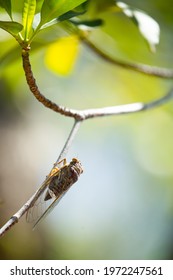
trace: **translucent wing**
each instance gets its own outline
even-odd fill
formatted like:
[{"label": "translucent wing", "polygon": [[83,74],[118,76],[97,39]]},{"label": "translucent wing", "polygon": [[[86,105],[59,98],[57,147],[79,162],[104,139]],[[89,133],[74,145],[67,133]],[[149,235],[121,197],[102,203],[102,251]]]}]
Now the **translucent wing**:
[{"label": "translucent wing", "polygon": [[27,215],[27,221],[30,222],[34,222],[34,227],[39,224],[41,220],[49,213],[50,213],[60,200],[74,183],[78,180],[78,178],[83,171],[82,165],[81,164],[79,160],[75,158],[73,158],[69,164],[67,164],[65,159],[58,163],[58,164],[62,164],[63,163],[62,167],[53,169],[51,173],[49,175],[46,180],[40,188],[40,194],[37,198],[32,207],[28,210]]},{"label": "translucent wing", "polygon": [[48,188],[47,186],[43,193],[38,197],[33,206],[31,206],[27,212],[26,217],[26,221],[29,223],[35,223],[39,217],[43,214],[48,206],[48,201],[45,201],[44,198]]},{"label": "translucent wing", "polygon": [[68,190],[67,190],[58,197],[53,200],[53,203],[51,199],[51,203],[47,208],[47,210],[46,208],[44,212],[43,210],[43,215],[42,213],[36,221],[33,227],[34,230],[36,226],[49,214],[60,201],[63,196],[65,195]]},{"label": "translucent wing", "polygon": [[[55,199],[50,199],[47,201],[45,201],[45,198],[49,185],[50,182],[53,177],[58,174],[59,170],[60,169],[56,168],[50,173],[46,180],[39,189],[40,193],[40,194],[34,203],[29,209],[27,212],[26,217],[27,222],[30,223],[35,223],[43,214],[52,202]],[[41,189],[45,189],[42,191],[40,191]]]}]

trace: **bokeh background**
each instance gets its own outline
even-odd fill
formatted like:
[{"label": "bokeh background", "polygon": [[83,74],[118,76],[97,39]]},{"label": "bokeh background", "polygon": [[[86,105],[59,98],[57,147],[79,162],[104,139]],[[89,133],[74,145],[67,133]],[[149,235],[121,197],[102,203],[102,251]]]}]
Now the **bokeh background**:
[{"label": "bokeh background", "polygon": [[[75,156],[80,159],[84,167],[84,172],[79,180],[69,191],[50,215],[33,232],[31,224],[26,223],[25,217],[6,234],[0,241],[0,259],[173,259],[173,253],[173,102],[151,111],[130,115],[93,119],[83,123],[67,156],[68,161]],[[19,49],[15,41],[6,32],[0,31],[0,146],[0,227],[22,206],[35,191],[49,172],[57,158],[72,126],[73,121],[48,110],[36,101],[28,89],[22,68]],[[44,60],[46,48],[45,44],[64,33],[59,27],[53,27],[39,34],[31,53],[31,60],[34,73],[41,91],[49,98],[59,104],[78,109],[91,108],[124,104],[135,102],[148,102],[164,95],[172,86],[172,81],[154,77],[150,77],[111,65],[97,57],[93,52],[81,45],[79,54],[73,70],[70,75],[64,77],[53,74],[46,67]],[[149,1],[126,1],[125,2],[143,10],[151,16],[160,24],[161,32],[161,40],[156,53],[152,54],[135,26],[130,20],[121,14],[109,16],[104,27],[93,31],[92,39],[101,45],[103,49],[116,58],[136,62],[163,67],[173,68],[172,51],[173,10],[172,1],[153,0]],[[20,8],[19,4],[16,9]]]}]

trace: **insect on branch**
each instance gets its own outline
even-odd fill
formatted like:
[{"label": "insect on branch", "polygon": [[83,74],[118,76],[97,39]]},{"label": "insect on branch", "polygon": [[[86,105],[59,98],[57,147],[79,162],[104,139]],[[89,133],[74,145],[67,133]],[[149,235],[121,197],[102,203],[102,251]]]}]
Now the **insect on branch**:
[{"label": "insect on branch", "polygon": [[[160,106],[166,103],[171,99],[173,98],[173,89],[171,89],[166,95],[161,98],[148,103],[135,103],[110,107],[99,109],[92,109],[81,111],[81,114],[83,114],[83,119],[87,119],[96,117],[117,115],[133,113],[139,112],[155,108],[156,107]],[[16,224],[19,220],[27,211],[34,203],[40,195],[45,189],[46,188],[45,181],[44,181],[41,188],[38,189],[35,193],[21,208],[0,230],[0,236],[2,236]],[[69,135],[67,140],[57,161],[54,166],[55,167],[60,159],[64,157],[64,156],[67,152],[68,148],[70,147],[79,128],[81,123],[81,121],[75,121],[75,122]]]},{"label": "insect on branch", "polygon": [[[57,166],[58,163],[66,154],[73,141],[82,121],[92,118],[101,117],[112,116],[126,114],[130,114],[149,110],[165,104],[173,98],[173,88],[162,97],[150,102],[146,103],[141,103],[141,102],[129,104],[107,107],[82,110],[76,110],[67,108],[63,106],[58,105],[45,97],[40,91],[36,83],[36,81],[33,75],[29,58],[29,48],[24,48],[22,51],[23,66],[27,82],[31,91],[38,101],[42,103],[46,107],[52,110],[65,116],[72,117],[75,121],[70,133],[64,146],[57,160],[52,169]],[[28,210],[35,202],[39,196],[43,193],[47,186],[47,179],[52,172],[50,172],[41,186],[35,193],[9,220],[0,230],[0,236],[2,236],[10,230]],[[153,71],[156,73],[149,73],[149,74],[161,77],[165,77],[164,76],[162,71],[161,76],[158,71]],[[167,72],[165,78],[170,77]],[[99,55],[104,58],[101,52]],[[129,68],[134,68],[130,66]],[[172,75],[170,71],[170,76]],[[98,53],[97,49],[95,50]]]},{"label": "insect on branch", "polygon": [[34,204],[38,198],[45,190],[47,186],[46,184],[47,180],[47,178],[49,178],[52,171],[58,164],[58,163],[66,154],[70,145],[71,145],[78,130],[81,122],[77,121],[76,120],[70,132],[66,142],[57,160],[51,170],[49,174],[44,181],[41,186],[33,195],[7,222],[0,230],[0,237],[1,237],[11,229],[20,219]]}]

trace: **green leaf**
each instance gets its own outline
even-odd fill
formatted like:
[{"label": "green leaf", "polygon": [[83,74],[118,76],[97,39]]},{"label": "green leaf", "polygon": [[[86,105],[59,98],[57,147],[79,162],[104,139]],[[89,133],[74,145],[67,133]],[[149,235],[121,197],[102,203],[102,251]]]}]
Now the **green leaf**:
[{"label": "green leaf", "polygon": [[115,1],[113,0],[106,0],[108,1],[102,0],[96,0],[92,1],[89,1],[88,9],[88,13],[92,19],[93,18],[94,18],[98,16],[98,14],[109,11],[111,9],[109,8],[115,7]]},{"label": "green leaf", "polygon": [[23,27],[20,23],[16,22],[8,21],[0,21],[0,28],[4,29],[6,31],[16,38],[18,34],[23,28]]},{"label": "green leaf", "polygon": [[41,11],[41,19],[40,26],[41,26],[58,17],[63,14],[64,14],[78,6],[86,1],[87,0],[44,0],[44,2]]},{"label": "green leaf", "polygon": [[[43,26],[42,25],[40,29],[44,29],[58,23],[59,22],[65,21],[78,16],[83,15],[86,11],[85,6],[83,9],[83,4],[79,6],[76,9],[72,10],[69,11],[52,20],[47,23],[46,22]],[[38,15],[37,17],[39,18]],[[39,21],[40,23],[40,18]],[[36,17],[35,18],[36,20]],[[37,25],[38,27],[38,24]]]},{"label": "green leaf", "polygon": [[36,0],[36,13],[39,13],[41,10],[41,8],[43,4],[44,0]]},{"label": "green leaf", "polygon": [[72,10],[68,11],[69,12],[63,14],[56,19],[59,21],[63,21],[68,20],[74,17],[76,17],[85,13],[85,11],[79,12],[73,11],[75,10]]},{"label": "green leaf", "polygon": [[75,20],[71,19],[70,22],[71,22],[79,27],[79,29],[83,30],[81,29],[87,30],[88,28],[88,30],[92,29],[96,27],[98,27],[104,24],[104,21],[102,19],[86,20],[82,21],[78,20]]},{"label": "green leaf", "polygon": [[4,8],[10,17],[11,18],[12,18],[11,9],[11,0],[0,0],[0,7]]},{"label": "green leaf", "polygon": [[24,3],[23,12],[23,16],[24,38],[25,41],[28,41],[30,36],[32,32],[32,25],[36,9],[36,0],[25,0]]},{"label": "green leaf", "polygon": [[137,25],[140,32],[145,39],[148,43],[151,51],[154,52],[155,52],[155,48],[156,46],[159,42],[160,32],[159,24],[151,17],[142,11],[135,9],[132,8],[126,4],[122,2],[117,2],[116,4],[122,11],[125,15],[132,19],[135,24]]}]

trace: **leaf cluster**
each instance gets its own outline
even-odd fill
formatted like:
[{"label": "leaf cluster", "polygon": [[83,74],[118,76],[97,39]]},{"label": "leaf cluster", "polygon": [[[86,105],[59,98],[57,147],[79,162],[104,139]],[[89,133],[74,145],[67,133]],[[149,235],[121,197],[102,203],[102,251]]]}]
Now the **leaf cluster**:
[{"label": "leaf cluster", "polygon": [[68,27],[70,26],[72,31],[76,33],[80,31],[87,31],[97,27],[101,27],[104,23],[104,14],[110,13],[115,15],[118,13],[122,13],[134,22],[138,28],[139,31],[148,43],[153,52],[159,41],[159,34],[160,30],[157,22],[145,13],[134,8],[122,2],[110,0],[106,1],[102,0],[94,0],[96,1],[88,0],[25,0],[21,1],[22,11],[21,22],[13,20],[15,11],[14,6],[11,0],[0,0],[0,7],[4,9],[9,16],[9,20],[6,21],[0,20],[0,27],[12,35],[19,43],[24,48],[29,46],[37,34],[42,30],[52,25],[62,22],[68,23]]}]

